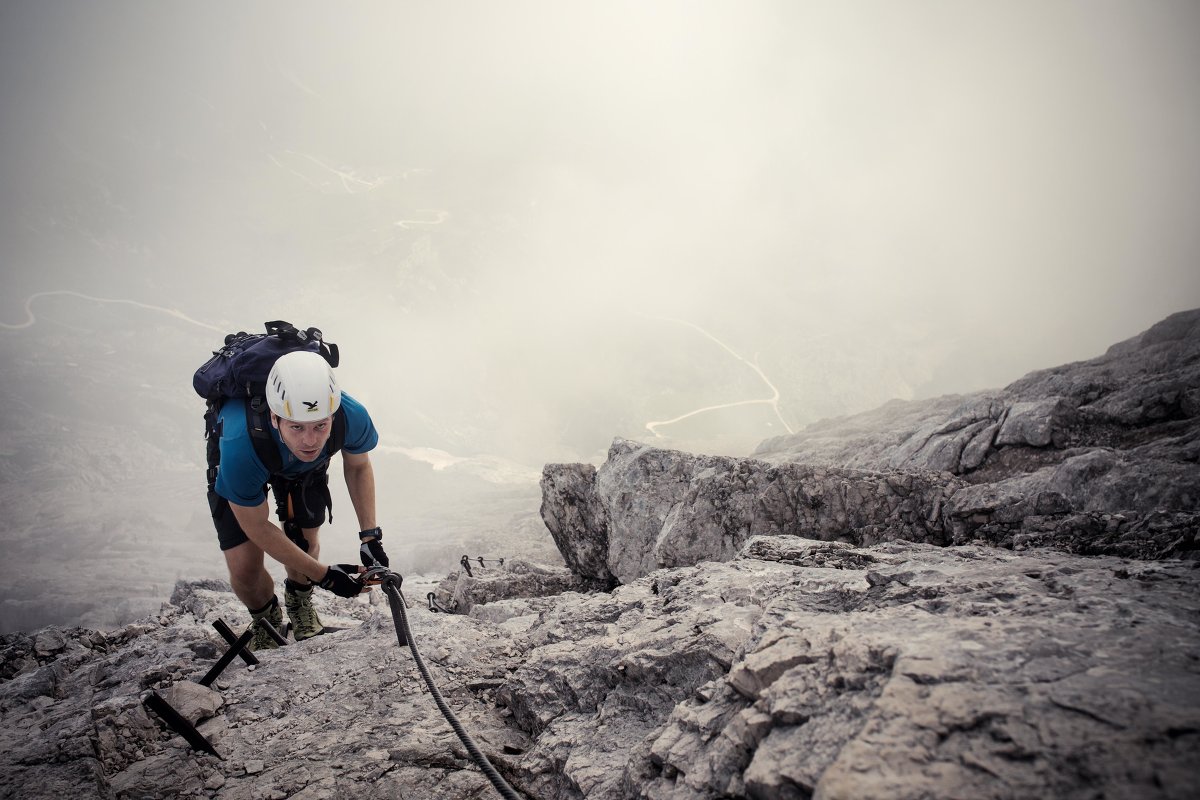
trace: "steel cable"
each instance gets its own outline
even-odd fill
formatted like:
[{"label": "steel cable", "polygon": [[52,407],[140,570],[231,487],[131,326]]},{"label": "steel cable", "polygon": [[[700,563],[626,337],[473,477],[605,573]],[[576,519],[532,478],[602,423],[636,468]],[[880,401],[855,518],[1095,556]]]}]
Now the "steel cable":
[{"label": "steel cable", "polygon": [[436,704],[474,761],[501,796],[509,800],[522,799],[507,783],[479,748],[445,701],[437,687],[415,644],[408,625],[405,604],[399,590],[401,579],[399,575],[389,572],[384,576],[382,585],[389,602],[399,643],[402,648],[407,643],[416,664]]}]

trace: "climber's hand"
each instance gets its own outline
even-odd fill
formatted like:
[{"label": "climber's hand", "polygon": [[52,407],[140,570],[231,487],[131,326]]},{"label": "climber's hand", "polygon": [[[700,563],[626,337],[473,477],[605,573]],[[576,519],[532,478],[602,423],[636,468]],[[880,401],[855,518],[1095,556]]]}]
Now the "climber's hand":
[{"label": "climber's hand", "polygon": [[363,568],[350,564],[331,564],[319,584],[321,588],[328,590],[339,596],[348,598],[356,596],[364,590],[363,584],[357,576]]}]

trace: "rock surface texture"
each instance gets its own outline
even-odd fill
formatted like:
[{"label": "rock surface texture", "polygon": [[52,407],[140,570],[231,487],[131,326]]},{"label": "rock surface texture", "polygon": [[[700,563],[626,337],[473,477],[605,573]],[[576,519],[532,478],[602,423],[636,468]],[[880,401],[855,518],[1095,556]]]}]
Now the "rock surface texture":
[{"label": "rock surface texture", "polygon": [[[1200,791],[1200,574],[1193,561],[1084,557],[1046,549],[1017,553],[994,548],[891,542],[867,548],[787,536],[753,537],[735,559],[660,570],[606,593],[499,599],[474,606],[470,616],[432,612],[415,601],[408,614],[414,639],[448,703],[495,767],[522,796],[532,798],[842,798],[1195,797]],[[408,650],[399,648],[387,606],[321,598],[323,615],[357,627],[265,653],[254,671],[236,662],[209,691],[195,684],[225,647],[207,623],[218,616],[238,619],[237,602],[224,586],[182,583],[161,615],[120,631],[52,630],[3,638],[0,797],[368,798],[496,796],[425,690]],[[222,758],[195,751],[138,701],[152,687],[197,721]]]},{"label": "rock surface texture", "polygon": [[[1031,375],[1001,392],[887,407],[767,443],[751,460],[688,455],[617,440],[604,466],[556,465],[544,471],[542,512],[570,570],[514,560],[460,571],[441,582],[406,581],[412,636],[446,702],[501,775],[523,797],[547,800],[642,798],[649,800],[817,798],[1192,798],[1200,796],[1200,560],[1196,559],[1196,313],[1170,319],[1094,361]],[[197,683],[227,647],[210,624],[220,616],[238,630],[247,616],[223,582],[180,583],[159,614],[120,630],[46,629],[0,637],[0,798],[473,798],[498,796],[436,707],[407,649],[399,646],[388,604],[314,595],[323,619],[347,629],[264,653],[253,671],[236,660],[209,689]],[[195,750],[140,701],[152,689],[198,726],[220,756]]]}]

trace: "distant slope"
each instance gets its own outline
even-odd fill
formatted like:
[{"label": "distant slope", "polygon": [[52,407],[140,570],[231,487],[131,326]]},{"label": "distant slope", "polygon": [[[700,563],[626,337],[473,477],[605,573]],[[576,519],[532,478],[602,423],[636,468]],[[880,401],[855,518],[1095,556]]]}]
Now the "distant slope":
[{"label": "distant slope", "polygon": [[1200,413],[1200,313],[1200,309],[1174,314],[1141,334],[1111,347],[1102,357],[1034,372],[1000,390],[945,396],[923,401],[894,401],[871,411],[817,422],[794,434],[765,440],[752,456],[774,462],[796,461],[869,469],[917,468],[948,471],[975,480],[993,480],[1064,460],[1086,451],[1103,450],[1195,464],[1197,456],[1197,417]]}]

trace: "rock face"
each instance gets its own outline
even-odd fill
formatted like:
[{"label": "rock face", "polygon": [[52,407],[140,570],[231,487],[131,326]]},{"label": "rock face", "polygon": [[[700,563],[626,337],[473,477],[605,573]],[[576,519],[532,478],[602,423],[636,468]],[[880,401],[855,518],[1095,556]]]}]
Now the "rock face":
[{"label": "rock face", "polygon": [[[899,538],[945,544],[962,537],[942,511],[947,498],[967,484],[951,476],[925,471],[881,473],[864,470],[705,456],[652,448],[618,438],[592,484],[578,479],[578,465],[548,465],[544,472],[542,514],[569,567],[583,577],[629,582],[660,567],[689,565],[705,560],[730,560],[752,535],[790,534],[815,538],[848,539],[868,543]],[[576,513],[582,507],[590,509],[586,515]]]},{"label": "rock face", "polygon": [[658,568],[731,558],[751,535],[788,534],[864,545],[897,539],[945,545],[980,541],[1007,548],[1050,544],[1073,552],[1147,558],[1196,555],[1200,528],[1200,310],[1177,314],[1094,360],[1034,373],[1002,390],[914,403],[893,402],[876,411],[813,425],[800,433],[765,442],[749,460],[676,453],[618,439],[598,471],[587,465],[548,465],[544,471],[542,515],[572,571],[592,579],[627,582]]},{"label": "rock face", "polygon": [[[1033,375],[993,395],[903,405],[811,428],[746,460],[687,455],[617,440],[604,466],[560,465],[545,469],[542,513],[570,569],[515,562],[460,571],[441,582],[406,580],[411,635],[449,707],[500,774],[521,796],[537,800],[697,800],[1200,797],[1200,562],[1196,556],[1195,314],[1171,319],[1095,361]],[[52,628],[0,637],[0,798],[442,798],[456,800],[496,795],[426,690],[410,651],[399,646],[389,604],[314,594],[324,621],[347,629],[262,654],[254,671],[235,661],[210,689],[197,683],[226,648],[210,624],[220,616],[236,629],[248,620],[226,583],[181,583],[159,614],[113,632]],[[154,689],[196,725],[221,756],[195,751],[140,701]]]},{"label": "rock face", "polygon": [[[528,798],[829,798],[1196,797],[1200,789],[1200,575],[1196,562],[1083,557],[1045,549],[1019,554],[994,548],[890,542],[866,548],[809,539],[755,536],[735,559],[657,571],[606,593],[499,599],[474,606],[471,616],[431,612],[418,602],[407,612],[414,639],[457,717],[509,784]],[[0,797],[86,797],[331,798],[343,796],[471,798],[495,795],[429,697],[408,652],[398,646],[387,605],[317,598],[324,617],[356,627],[263,654],[254,672],[235,663],[210,691],[192,687],[224,647],[206,623],[217,616],[238,620],[237,602],[216,584],[182,584],[159,616],[107,635],[77,629],[5,636],[0,647],[7,678],[0,689]],[[190,709],[222,759],[192,750],[138,701],[150,687]]]},{"label": "rock face", "polygon": [[[710,778],[732,776],[728,789],[747,797],[971,797],[976,798],[1102,796],[1179,796],[1199,779],[1195,768],[1175,760],[1176,732],[1200,711],[1200,697],[1184,689],[1198,678],[1190,655],[1179,653],[1160,661],[1155,649],[1191,626],[1182,615],[1141,629],[1148,620],[1122,599],[1125,583],[1156,583],[1166,573],[1196,579],[1193,566],[1144,567],[1134,572],[1118,562],[1100,558],[1082,569],[1075,558],[1047,555],[1032,559],[971,546],[939,552],[925,546],[892,543],[868,551],[812,549],[806,541],[767,544],[797,565],[812,560],[819,567],[799,570],[801,589],[779,593],[757,619],[740,659],[726,675],[675,708],[664,730],[649,742],[651,764],[660,775],[648,797],[711,797],[701,786]],[[845,559],[848,574],[839,581],[820,572]],[[1164,682],[1190,694],[1181,707],[1174,689],[1160,690]]]}]

